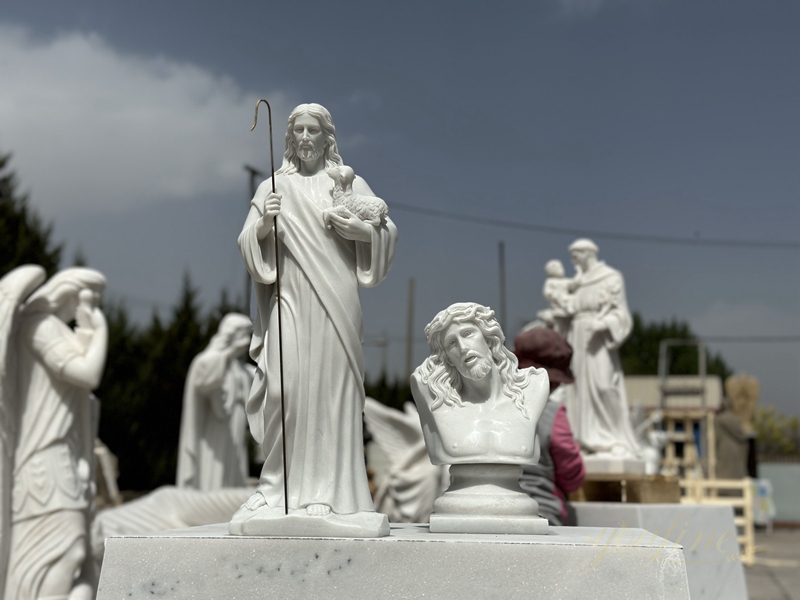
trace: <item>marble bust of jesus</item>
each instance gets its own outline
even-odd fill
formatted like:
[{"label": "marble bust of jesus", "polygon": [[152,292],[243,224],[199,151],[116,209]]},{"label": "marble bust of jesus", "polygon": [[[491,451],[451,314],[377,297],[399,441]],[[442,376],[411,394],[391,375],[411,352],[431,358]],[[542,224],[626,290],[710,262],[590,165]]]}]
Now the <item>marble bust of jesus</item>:
[{"label": "marble bust of jesus", "polygon": [[538,516],[538,503],[522,491],[518,482],[522,469],[520,465],[538,463],[539,446],[536,437],[536,426],[546,404],[549,392],[549,379],[546,370],[533,368],[519,369],[516,356],[504,347],[504,335],[490,308],[472,303],[457,303],[438,313],[425,330],[432,354],[414,372],[411,379],[412,392],[417,406],[429,456],[433,464],[450,464],[451,486],[434,503],[434,511],[430,518],[430,531],[446,533],[484,533],[539,534],[548,533],[547,520]]},{"label": "marble bust of jesus", "polygon": [[491,309],[474,303],[457,303],[440,312],[426,328],[425,332],[433,354],[412,374],[412,391],[418,408],[429,453],[433,464],[484,463],[505,463],[520,464],[535,463],[538,458],[538,446],[535,442],[536,424],[547,400],[549,381],[545,370],[534,368],[519,370],[516,358],[504,345],[504,335]]}]

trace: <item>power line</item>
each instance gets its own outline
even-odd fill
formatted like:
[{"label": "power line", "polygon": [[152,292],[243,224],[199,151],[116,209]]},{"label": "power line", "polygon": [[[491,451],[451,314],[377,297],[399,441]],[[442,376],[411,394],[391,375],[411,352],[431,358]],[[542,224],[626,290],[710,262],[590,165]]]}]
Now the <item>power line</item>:
[{"label": "power line", "polygon": [[[788,335],[786,336],[699,336],[696,338],[687,338],[687,342],[696,339],[704,342],[719,343],[800,343],[800,335]],[[398,335],[389,335],[387,336],[372,338],[363,342],[367,345],[377,345],[397,343],[403,343],[407,341],[405,337]],[[427,343],[426,338],[415,337],[413,341],[416,344]]]},{"label": "power line", "polygon": [[391,208],[407,212],[421,214],[449,220],[521,230],[532,231],[555,234],[562,234],[605,239],[613,239],[637,242],[682,245],[729,247],[742,247],[768,249],[800,249],[800,242],[788,241],[764,241],[721,239],[708,239],[662,236],[652,236],[560,227],[536,224],[470,215],[458,214],[440,210],[420,207],[398,202],[391,202]]},{"label": "power line", "polygon": [[717,336],[701,337],[700,339],[705,342],[726,343],[726,342],[735,343],[800,343],[800,335],[791,335],[787,336]]}]

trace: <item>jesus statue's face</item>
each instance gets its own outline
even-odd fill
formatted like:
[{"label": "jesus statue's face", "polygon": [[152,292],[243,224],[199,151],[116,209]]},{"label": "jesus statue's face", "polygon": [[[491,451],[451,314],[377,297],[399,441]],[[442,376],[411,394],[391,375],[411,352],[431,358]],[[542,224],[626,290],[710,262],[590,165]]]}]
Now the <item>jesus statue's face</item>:
[{"label": "jesus statue's face", "polygon": [[300,160],[304,162],[316,162],[324,153],[326,142],[326,137],[317,119],[311,115],[307,114],[302,114],[295,119],[292,131],[292,137],[295,149]]},{"label": "jesus statue's face", "polygon": [[474,381],[482,380],[491,370],[492,362],[491,352],[481,331],[473,322],[453,322],[445,330],[443,334],[444,347],[447,361],[455,368],[461,376]]}]

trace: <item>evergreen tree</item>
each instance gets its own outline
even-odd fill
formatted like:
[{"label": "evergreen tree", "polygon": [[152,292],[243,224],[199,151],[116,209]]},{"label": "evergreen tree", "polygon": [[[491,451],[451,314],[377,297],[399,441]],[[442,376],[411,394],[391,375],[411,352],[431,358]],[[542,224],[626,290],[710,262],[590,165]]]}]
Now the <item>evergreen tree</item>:
[{"label": "evergreen tree", "polygon": [[0,157],[0,277],[22,264],[38,264],[45,268],[48,276],[53,275],[58,268],[62,246],[52,244],[50,240],[52,226],[43,224],[36,211],[29,207],[27,195],[18,195],[15,173],[7,168],[10,158],[10,153]]},{"label": "evergreen tree", "polygon": [[413,402],[413,397],[411,391],[410,383],[406,381],[401,383],[401,380],[396,380],[391,384],[384,373],[380,378],[373,382],[365,378],[365,389],[366,395],[380,402],[385,405],[402,411],[406,402]]},{"label": "evergreen tree", "polygon": [[227,293],[223,290],[219,303],[205,316],[198,306],[198,292],[186,273],[180,297],[167,322],[155,313],[147,327],[137,328],[131,325],[124,305],[112,305],[104,309],[109,323],[109,347],[107,365],[101,386],[96,393],[102,403],[100,437],[118,457],[120,474],[119,489],[146,490],[175,482],[183,393],[186,378],[191,361],[207,346],[225,313],[240,310],[229,301]]},{"label": "evergreen tree", "polygon": [[[674,319],[668,322],[654,322],[645,324],[638,313],[633,313],[633,331],[620,349],[620,356],[624,373],[628,375],[658,375],[659,344],[662,339],[697,339],[688,324]],[[698,374],[698,363],[697,348],[692,346],[670,347],[669,356],[670,360],[669,373],[675,375]],[[728,366],[720,354],[712,355],[707,355],[707,374],[720,376],[723,380],[734,372]]]}]

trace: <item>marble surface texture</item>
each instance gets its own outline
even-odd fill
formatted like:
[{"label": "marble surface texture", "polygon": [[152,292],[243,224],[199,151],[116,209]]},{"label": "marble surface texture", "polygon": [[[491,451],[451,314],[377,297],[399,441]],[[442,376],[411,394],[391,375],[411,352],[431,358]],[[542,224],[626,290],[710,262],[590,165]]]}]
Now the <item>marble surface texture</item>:
[{"label": "marble surface texture", "polygon": [[411,375],[411,390],[417,409],[428,454],[433,465],[450,464],[450,486],[434,503],[430,521],[431,532],[441,533],[520,534],[543,534],[547,532],[547,520],[538,517],[538,502],[523,492],[518,483],[523,464],[534,464],[540,459],[536,428],[549,394],[549,378],[544,368],[518,369],[517,357],[506,348],[504,335],[492,309],[475,303],[456,303],[439,312],[424,330],[432,353]]},{"label": "marble surface texture", "polygon": [[405,524],[393,525],[390,536],[382,538],[260,538],[229,535],[225,524],[144,535],[108,539],[97,600],[160,598],[172,599],[237,600],[272,598],[410,598],[574,598],[689,599],[682,547],[640,529],[571,528],[553,527],[547,535],[431,534],[425,525]]},{"label": "marble surface texture", "polygon": [[732,508],[725,506],[707,506],[672,504],[636,504],[583,502],[570,504],[574,508],[578,527],[641,527],[683,546],[690,591],[692,599],[746,600],[747,592],[743,564],[738,560],[739,546],[736,537]]},{"label": "marble surface texture", "polygon": [[584,457],[584,463],[587,474],[626,474],[641,475],[645,473],[646,465],[644,460],[637,458],[589,455]]},{"label": "marble surface texture", "polygon": [[237,243],[254,285],[258,307],[250,350],[257,369],[246,406],[250,431],[266,456],[256,492],[232,517],[230,531],[239,534],[287,534],[288,529],[303,537],[308,521],[302,518],[283,519],[284,507],[291,511],[305,510],[310,519],[335,514],[324,522],[339,535],[383,535],[388,528],[374,526],[374,508],[364,463],[362,424],[365,397],[362,340],[364,327],[358,288],[377,286],[387,275],[393,261],[398,230],[384,211],[383,217],[365,221],[345,207],[372,204],[378,200],[364,179],[342,164],[332,116],[322,105],[312,103],[298,105],[289,116],[286,132],[286,147],[281,167],[257,188]]}]

